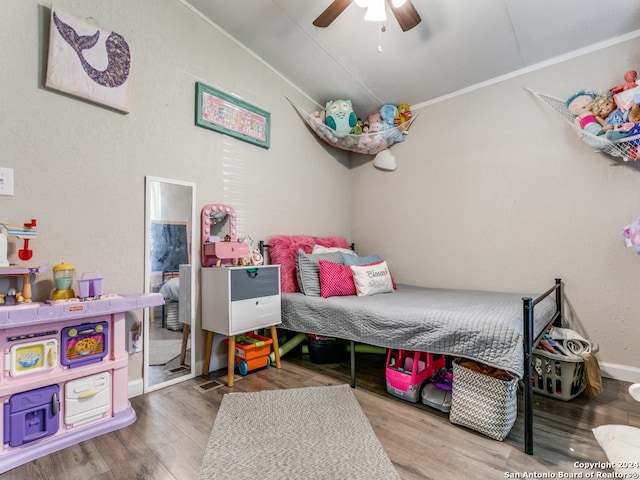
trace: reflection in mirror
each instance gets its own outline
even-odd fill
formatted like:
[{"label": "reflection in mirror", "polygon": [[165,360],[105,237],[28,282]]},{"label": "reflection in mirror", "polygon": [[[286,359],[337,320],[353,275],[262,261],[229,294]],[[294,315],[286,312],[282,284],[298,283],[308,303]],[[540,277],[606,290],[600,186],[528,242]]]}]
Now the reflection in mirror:
[{"label": "reflection in mirror", "polygon": [[194,206],[195,184],[146,176],[145,223],[145,292],[159,292],[165,297],[165,305],[145,310],[143,347],[144,351],[143,376],[145,393],[194,377],[194,365],[195,357],[191,335],[195,310],[194,306],[195,298],[193,290],[195,272],[192,266],[192,247],[195,240],[194,233],[195,211]]}]

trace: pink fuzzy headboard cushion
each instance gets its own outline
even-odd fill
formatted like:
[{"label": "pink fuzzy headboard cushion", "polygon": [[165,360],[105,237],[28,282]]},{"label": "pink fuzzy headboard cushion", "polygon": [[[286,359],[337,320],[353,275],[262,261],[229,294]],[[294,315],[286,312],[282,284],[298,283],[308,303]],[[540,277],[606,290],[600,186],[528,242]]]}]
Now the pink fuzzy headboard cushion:
[{"label": "pink fuzzy headboard cushion", "polygon": [[294,292],[300,292],[296,276],[296,258],[298,250],[301,249],[306,253],[311,253],[315,244],[327,247],[332,247],[349,248],[347,240],[343,237],[336,236],[323,238],[300,235],[274,235],[269,240],[270,249],[269,253],[272,264],[280,264],[281,288],[281,293]]}]

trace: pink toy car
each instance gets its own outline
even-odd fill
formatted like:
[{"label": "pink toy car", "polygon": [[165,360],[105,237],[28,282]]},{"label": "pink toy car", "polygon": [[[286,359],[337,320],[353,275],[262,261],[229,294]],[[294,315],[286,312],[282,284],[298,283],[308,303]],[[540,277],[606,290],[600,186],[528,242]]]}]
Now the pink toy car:
[{"label": "pink toy car", "polygon": [[387,354],[386,379],[386,384],[387,392],[414,403],[418,402],[422,388],[429,380],[435,376],[441,368],[444,368],[446,363],[444,355],[430,353],[417,351],[408,351],[397,349],[389,349]]}]

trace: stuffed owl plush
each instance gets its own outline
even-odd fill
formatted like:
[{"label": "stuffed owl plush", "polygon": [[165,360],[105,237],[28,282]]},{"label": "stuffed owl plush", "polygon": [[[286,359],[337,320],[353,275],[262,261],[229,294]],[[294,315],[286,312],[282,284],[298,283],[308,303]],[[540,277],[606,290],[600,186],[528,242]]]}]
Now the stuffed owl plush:
[{"label": "stuffed owl plush", "polygon": [[334,101],[327,102],[325,110],[326,114],[325,119],[325,124],[335,131],[342,133],[349,134],[351,130],[357,123],[357,118],[353,110],[351,100],[336,100]]}]

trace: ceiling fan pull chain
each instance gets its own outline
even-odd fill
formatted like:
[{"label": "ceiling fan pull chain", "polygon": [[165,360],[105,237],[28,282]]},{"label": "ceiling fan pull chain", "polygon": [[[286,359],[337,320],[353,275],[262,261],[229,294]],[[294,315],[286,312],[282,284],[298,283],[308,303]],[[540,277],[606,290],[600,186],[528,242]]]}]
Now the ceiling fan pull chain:
[{"label": "ceiling fan pull chain", "polygon": [[380,22],[379,25],[379,42],[378,47],[377,49],[378,53],[382,53],[382,32],[383,34],[386,30],[386,28],[383,22]]}]

